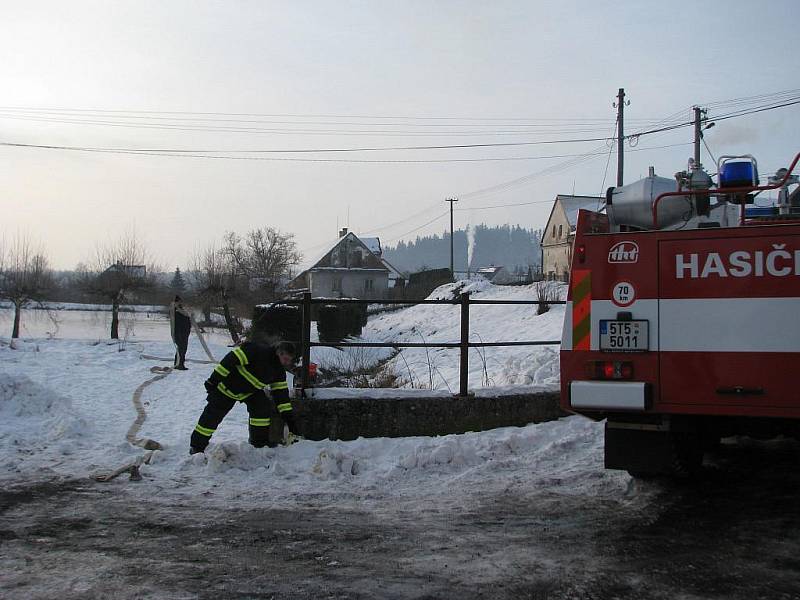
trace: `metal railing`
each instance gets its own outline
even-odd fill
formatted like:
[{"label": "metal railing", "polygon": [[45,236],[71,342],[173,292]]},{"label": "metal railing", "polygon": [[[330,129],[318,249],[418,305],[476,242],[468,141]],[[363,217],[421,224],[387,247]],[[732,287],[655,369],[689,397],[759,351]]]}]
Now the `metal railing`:
[{"label": "metal railing", "polygon": [[[301,300],[293,300],[281,301],[276,304],[300,306],[302,310],[301,345],[303,354],[301,374],[301,395],[309,386],[310,351],[312,347],[356,348],[460,348],[459,387],[459,396],[466,397],[468,393],[469,348],[560,345],[560,340],[474,342],[470,341],[470,305],[563,305],[567,303],[562,300],[505,300],[471,299],[469,293],[462,293],[458,299],[448,300],[378,300],[313,298],[307,291]],[[332,343],[311,341],[312,306],[316,304],[334,305],[343,304],[368,305],[372,304],[391,305],[460,305],[460,340],[456,342],[429,343],[425,342],[342,342]]]}]

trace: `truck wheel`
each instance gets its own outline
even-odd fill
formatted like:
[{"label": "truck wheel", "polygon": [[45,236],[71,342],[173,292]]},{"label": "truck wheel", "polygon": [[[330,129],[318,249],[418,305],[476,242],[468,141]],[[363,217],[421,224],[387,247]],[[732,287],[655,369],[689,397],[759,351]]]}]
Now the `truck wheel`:
[{"label": "truck wheel", "polygon": [[695,478],[700,472],[704,453],[702,439],[698,435],[690,433],[672,433],[672,463],[671,468],[673,476],[682,479]]},{"label": "truck wheel", "polygon": [[689,478],[699,474],[704,451],[701,436],[693,432],[676,432],[639,430],[628,428],[609,427],[607,422],[606,429],[605,458],[605,468],[626,470],[633,478],[646,479],[659,476],[670,476],[678,478]]}]

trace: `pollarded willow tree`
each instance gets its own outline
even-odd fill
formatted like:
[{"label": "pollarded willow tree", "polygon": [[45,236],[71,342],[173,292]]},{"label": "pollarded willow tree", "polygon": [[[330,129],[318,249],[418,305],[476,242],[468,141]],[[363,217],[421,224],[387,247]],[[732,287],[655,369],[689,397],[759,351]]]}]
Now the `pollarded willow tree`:
[{"label": "pollarded willow tree", "polygon": [[206,321],[210,319],[211,309],[218,306],[222,308],[225,322],[234,343],[240,343],[239,329],[232,315],[230,304],[236,293],[236,278],[233,266],[227,254],[212,244],[196,252],[192,260],[192,267],[190,275],[190,284],[194,295],[199,301],[202,306]]},{"label": "pollarded willow tree", "polygon": [[46,254],[43,248],[32,241],[30,237],[18,233],[8,242],[0,241],[0,298],[10,301],[13,305],[14,315],[12,330],[12,339],[19,338],[22,310],[32,302],[41,302],[53,284],[52,274]]},{"label": "pollarded willow tree", "polygon": [[85,291],[110,303],[112,315],[110,333],[111,339],[119,339],[119,313],[121,305],[135,299],[136,294],[152,288],[157,284],[155,274],[159,271],[153,263],[145,246],[133,231],[121,237],[97,248],[85,272],[80,275],[81,285]]}]

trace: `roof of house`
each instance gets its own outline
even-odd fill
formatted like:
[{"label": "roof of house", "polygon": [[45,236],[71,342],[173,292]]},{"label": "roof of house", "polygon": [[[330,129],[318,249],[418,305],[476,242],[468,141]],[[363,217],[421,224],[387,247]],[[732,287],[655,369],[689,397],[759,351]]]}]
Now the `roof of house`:
[{"label": "roof of house", "polygon": [[576,228],[578,213],[580,209],[596,211],[600,209],[605,199],[601,197],[578,195],[564,195],[560,194],[556,196],[550,211],[545,229],[550,225],[556,206],[561,206],[563,210],[571,229]]},{"label": "roof of house", "polygon": [[476,271],[481,274],[487,274],[494,275],[500,271],[505,267],[501,266],[489,265],[491,266],[485,267],[480,268]]},{"label": "roof of house", "polygon": [[147,269],[145,265],[127,265],[120,262],[116,262],[105,269],[104,273],[123,273],[126,275],[133,277],[145,277]]},{"label": "roof of house", "polygon": [[380,259],[382,263],[389,271],[389,275],[390,279],[405,278],[405,276],[401,272],[385,259],[382,256]]},{"label": "roof of house", "polygon": [[603,197],[585,196],[558,195],[555,201],[561,203],[571,228],[576,228],[578,213],[580,209],[598,211],[603,201]]},{"label": "roof of house", "polygon": [[382,249],[379,237],[358,237],[370,251],[374,254],[381,256],[382,254]]}]

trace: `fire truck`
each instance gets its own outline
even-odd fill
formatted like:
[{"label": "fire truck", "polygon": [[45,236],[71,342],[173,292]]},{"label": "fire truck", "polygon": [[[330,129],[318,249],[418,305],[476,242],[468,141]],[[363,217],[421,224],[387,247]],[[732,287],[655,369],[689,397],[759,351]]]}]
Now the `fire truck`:
[{"label": "fire truck", "polygon": [[[800,193],[794,173],[800,154],[760,186],[757,161],[751,156],[720,156],[715,183],[696,159],[673,178],[657,177],[651,167],[649,176],[632,184],[608,189],[603,211],[580,210],[577,220],[561,350],[561,403],[564,410],[605,422],[605,468],[626,470],[637,478],[663,474],[687,476],[699,473],[704,453],[726,436],[800,435]],[[760,193],[777,189],[777,204],[765,207]]]}]

